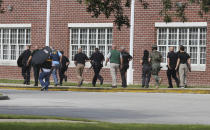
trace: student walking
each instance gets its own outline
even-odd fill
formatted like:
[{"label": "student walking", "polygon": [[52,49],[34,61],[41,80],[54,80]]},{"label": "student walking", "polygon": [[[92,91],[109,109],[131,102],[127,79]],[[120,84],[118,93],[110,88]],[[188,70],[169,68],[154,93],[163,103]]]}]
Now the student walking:
[{"label": "student walking", "polygon": [[184,46],[180,46],[180,53],[178,54],[178,58],[176,68],[176,70],[179,68],[178,72],[179,70],[180,82],[180,86],[181,88],[185,88],[187,85],[187,75],[188,71],[191,71],[191,67],[190,65],[191,63],[189,54],[184,51]]},{"label": "student walking", "polygon": [[31,54],[31,52],[30,48],[31,48],[30,46],[26,46],[26,50],[19,56],[18,61],[18,65],[19,63],[18,67],[19,65],[22,69],[22,75],[24,79],[24,83],[22,84],[30,85],[30,74],[31,66],[30,61],[28,64],[28,60]]},{"label": "student walking", "polygon": [[142,70],[142,88],[147,87],[145,88],[149,88],[149,84],[151,76],[151,65],[149,61],[149,51],[148,50],[144,50],[144,54],[142,60],[141,61],[142,67],[143,65]]},{"label": "student walking", "polygon": [[62,60],[60,64],[62,65],[60,66],[59,71],[60,82],[60,86],[62,86],[63,80],[64,78],[66,82],[67,80],[67,75],[66,77],[65,73],[67,70],[70,63],[69,59],[65,56],[64,57],[64,53],[65,52],[61,51],[62,56]]},{"label": "student walking", "polygon": [[122,87],[125,88],[127,87],[127,83],[126,78],[127,69],[129,68],[129,61],[132,60],[132,57],[127,51],[124,47],[121,47],[121,53],[123,61],[122,68],[120,70],[122,82]]},{"label": "student walking", "polygon": [[159,88],[160,84],[162,80],[159,76],[158,74],[159,74],[161,68],[160,64],[162,60],[162,56],[160,52],[157,51],[157,47],[158,46],[154,45],[152,47],[152,52],[150,54],[149,58],[149,62],[151,62],[152,69],[151,73],[155,80],[156,84],[155,83],[156,88]]},{"label": "student walking", "polygon": [[52,61],[52,70],[53,68],[52,74],[54,81],[54,86],[57,86],[58,85],[57,70],[59,70],[61,61],[62,61],[62,53],[61,55],[60,51],[53,49],[52,52],[51,56],[50,54]]},{"label": "student walking", "polygon": [[178,88],[179,88],[179,81],[176,75],[176,70],[175,70],[177,62],[178,57],[177,55],[174,51],[174,47],[171,47],[169,48],[170,52],[168,52],[167,58],[167,62],[168,66],[167,64],[168,69],[166,73],[167,73],[167,75],[169,86],[168,88],[173,88],[172,80],[171,78],[172,76],[175,81]]},{"label": "student walking", "polygon": [[78,52],[74,57],[74,62],[76,66],[76,72],[78,80],[78,87],[82,87],[80,86],[82,85],[84,80],[82,74],[83,76],[83,71],[85,66],[85,62],[88,60],[89,60],[86,54],[82,53],[82,48],[80,48],[79,47]]},{"label": "student walking", "polygon": [[39,78],[40,83],[42,87],[41,90],[42,91],[46,90],[47,92],[48,88],[49,84],[50,86],[50,81],[49,81],[52,70],[52,60],[51,59],[47,59],[41,66],[41,72]]},{"label": "student walking", "polygon": [[100,85],[104,84],[103,83],[103,79],[104,80],[102,76],[100,74],[100,70],[101,70],[103,66],[104,56],[99,50],[98,48],[95,48],[95,52],[91,55],[90,60],[92,61],[90,61],[93,68],[95,74],[94,75],[93,80],[92,78],[92,83],[93,87],[95,87],[97,79],[101,80],[100,81]]},{"label": "student walking", "polygon": [[[123,61],[122,56],[118,50],[117,51],[117,46],[113,45],[112,48],[112,49],[109,53],[106,60],[105,67],[107,64],[109,60],[110,64],[110,71],[112,78],[112,88],[116,88],[117,86],[117,72],[120,68],[120,66],[122,69],[123,65]],[[121,64],[121,66],[119,65]]]},{"label": "student walking", "polygon": [[[40,70],[40,65],[38,64],[32,64],[34,73],[34,78],[35,82],[34,86],[38,86],[38,81]],[[38,46],[35,46],[35,51],[34,49],[30,56],[28,60],[27,65],[29,65],[31,61],[33,56],[34,56],[35,53],[39,51]]]}]

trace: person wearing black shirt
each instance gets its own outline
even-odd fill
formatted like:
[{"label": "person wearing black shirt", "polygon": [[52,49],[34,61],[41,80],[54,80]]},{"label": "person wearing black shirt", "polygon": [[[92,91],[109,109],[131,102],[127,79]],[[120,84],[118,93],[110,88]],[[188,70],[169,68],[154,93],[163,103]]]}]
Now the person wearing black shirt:
[{"label": "person wearing black shirt", "polygon": [[127,70],[129,67],[129,61],[132,60],[132,56],[128,53],[124,47],[121,47],[121,53],[123,61],[123,63],[120,68],[122,68],[120,70],[122,82],[122,87],[126,88],[127,87],[126,74]]},{"label": "person wearing black shirt", "polygon": [[[34,78],[35,82],[34,86],[38,86],[38,81],[40,70],[40,65],[38,65],[32,64],[34,73]],[[28,60],[28,64],[27,62],[28,65],[30,63],[33,56],[38,50],[39,52],[38,46],[35,46],[35,49],[31,54]]]},{"label": "person wearing black shirt", "polygon": [[144,54],[142,60],[141,61],[142,67],[143,65],[142,70],[142,88],[147,87],[145,88],[149,88],[149,84],[151,76],[151,68],[152,70],[151,65],[149,61],[149,51],[148,50],[144,50]]},{"label": "person wearing black shirt", "polygon": [[48,88],[49,84],[50,86],[50,79],[49,81],[50,77],[50,76],[52,72],[52,58],[51,60],[50,58],[46,60],[41,66],[41,72],[39,78],[40,83],[42,87],[41,90],[41,91],[46,90],[47,92]]},{"label": "person wearing black shirt", "polygon": [[22,75],[24,79],[24,84],[29,85],[30,85],[30,73],[31,67],[30,62],[28,65],[28,60],[31,54],[30,46],[26,46],[26,50],[22,53],[20,57],[23,57],[22,62]]},{"label": "person wearing black shirt", "polygon": [[79,47],[78,52],[75,56],[74,58],[74,62],[76,66],[76,70],[78,81],[78,87],[79,87],[83,84],[83,80],[84,80],[82,76],[85,65],[85,63],[88,59],[89,60],[86,54],[82,53],[82,48],[80,48]]},{"label": "person wearing black shirt", "polygon": [[168,65],[167,75],[169,86],[168,88],[173,88],[172,80],[171,78],[172,76],[175,81],[178,88],[179,86],[179,81],[176,75],[176,69],[175,71],[178,56],[177,55],[174,51],[174,47],[170,47],[169,50],[170,48],[170,52],[168,52],[167,59],[168,63],[167,67]]},{"label": "person wearing black shirt", "polygon": [[67,75],[66,77],[65,73],[67,71],[69,63],[70,63],[68,58],[65,56],[64,57],[64,52],[62,51],[60,51],[62,55],[62,59],[60,68],[59,69],[60,84],[61,87],[62,85],[64,77],[66,82],[67,79]]},{"label": "person wearing black shirt", "polygon": [[101,53],[100,53],[98,48],[95,48],[95,52],[91,55],[90,60],[91,60],[91,64],[93,68],[95,74],[92,81],[92,85],[95,87],[97,79],[101,80],[100,81],[101,86],[103,84],[103,80],[104,80],[102,76],[99,74],[102,67],[103,67],[104,55]]},{"label": "person wearing black shirt", "polygon": [[178,54],[178,58],[177,62],[176,69],[177,70],[179,66],[179,68],[178,72],[179,70],[180,82],[180,87],[183,88],[186,86],[187,86],[186,81],[188,69],[191,70],[190,64],[191,64],[190,62],[190,58],[189,54],[184,51],[184,46],[180,46],[180,53]]}]

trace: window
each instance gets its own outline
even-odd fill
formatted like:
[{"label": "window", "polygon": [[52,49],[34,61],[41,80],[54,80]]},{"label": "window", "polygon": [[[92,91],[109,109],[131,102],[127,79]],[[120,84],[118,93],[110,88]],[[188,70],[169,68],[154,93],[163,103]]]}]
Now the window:
[{"label": "window", "polygon": [[112,28],[70,28],[70,59],[73,60],[75,55],[77,52],[78,48],[82,48],[83,53],[85,53],[89,58],[93,52],[94,52],[96,47],[104,54],[102,55],[107,55],[111,48],[112,44]]},{"label": "window", "polygon": [[161,53],[163,57],[163,63],[166,63],[167,61],[167,54],[169,50],[169,47],[173,46],[175,49],[175,51],[179,51],[178,50],[179,45],[183,45],[185,46],[185,50],[191,57],[191,64],[194,65],[205,65],[206,63],[206,37],[207,29],[204,27],[182,27],[178,28],[172,27],[160,27],[157,29],[157,33],[158,49]]},{"label": "window", "polygon": [[30,33],[31,33],[29,28],[0,28],[0,60],[17,60],[17,59],[22,52],[23,52],[26,45],[30,45]]}]

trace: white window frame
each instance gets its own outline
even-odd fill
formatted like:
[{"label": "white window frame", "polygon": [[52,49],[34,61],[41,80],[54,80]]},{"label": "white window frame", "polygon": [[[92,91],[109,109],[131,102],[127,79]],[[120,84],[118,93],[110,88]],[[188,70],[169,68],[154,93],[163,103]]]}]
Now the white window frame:
[{"label": "white window frame", "polygon": [[[157,29],[157,44],[159,47],[158,43],[159,33],[159,28],[167,28],[167,43],[168,41],[169,29],[170,28],[187,28],[187,36],[188,34],[187,39],[187,44],[188,48],[187,52],[189,53],[190,52],[189,47],[190,49],[189,40],[189,28],[198,28],[198,43],[197,48],[200,48],[200,29],[202,28],[206,28],[207,30],[207,22],[184,22],[186,23],[178,22],[167,23],[163,22],[158,22],[154,24]],[[191,64],[192,68],[192,71],[206,71],[206,64],[200,64],[200,50],[201,49],[197,50],[197,58],[198,63],[196,64]],[[163,70],[167,70],[167,54],[166,57],[166,63],[161,63],[162,69]],[[168,49],[168,42],[165,46],[164,44],[165,47],[166,45],[166,52],[170,51]],[[180,32],[177,32],[177,37],[178,37],[177,40],[179,39],[179,35],[178,34]],[[207,42],[205,46],[206,48],[207,46]],[[176,46],[178,47],[178,43]],[[207,60],[206,58],[206,62],[207,64]],[[207,50],[207,48],[205,49]],[[207,51],[205,52],[207,53]]]},{"label": "white window frame", "polygon": [[[18,29],[25,29],[25,34],[27,29],[31,29],[31,24],[0,24],[0,29],[1,29],[0,31],[2,31],[1,34],[1,39],[2,41],[0,41],[1,47],[3,47],[2,44],[3,46],[3,29],[9,29],[9,40],[10,42],[10,37],[11,29],[17,29],[17,45],[18,43]],[[17,66],[17,60],[9,60],[9,59],[7,60],[0,60],[0,65],[3,66]],[[18,53],[19,49],[17,46],[16,51],[16,59],[18,59],[19,54]],[[9,42],[9,46],[10,50],[9,48],[9,53],[12,53],[10,52],[11,46],[10,47],[11,43]],[[1,51],[1,56],[3,56],[3,48]],[[25,43],[26,41],[26,33],[25,35]],[[26,45],[32,45],[30,44],[32,43],[28,44]],[[30,36],[31,38],[31,35]],[[30,40],[31,42],[31,39]]]},{"label": "white window frame", "polygon": [[[79,33],[78,31],[79,35],[80,33],[80,29],[85,28],[87,28],[87,35],[89,35],[89,30],[89,29],[96,28],[96,39],[99,39],[98,38],[98,31],[99,29],[103,29],[104,27],[105,31],[105,52],[106,54],[104,56],[106,60],[106,55],[108,54],[107,49],[108,49],[107,40],[107,29],[112,28],[113,31],[113,23],[69,23],[68,25],[70,32],[70,44],[69,55],[70,63],[69,67],[75,67],[74,60],[73,62],[72,55],[71,39],[72,28],[76,28],[79,29]],[[90,51],[89,40],[89,36],[87,38],[88,43],[87,44],[87,51]],[[88,68],[92,65],[88,62],[87,62],[85,67]],[[96,47],[98,47],[99,46],[98,41],[98,40],[96,40]],[[80,36],[78,38],[78,43],[80,40]],[[104,68],[108,68],[109,65],[109,63],[107,67]],[[113,36],[113,32],[112,30],[112,34]]]}]

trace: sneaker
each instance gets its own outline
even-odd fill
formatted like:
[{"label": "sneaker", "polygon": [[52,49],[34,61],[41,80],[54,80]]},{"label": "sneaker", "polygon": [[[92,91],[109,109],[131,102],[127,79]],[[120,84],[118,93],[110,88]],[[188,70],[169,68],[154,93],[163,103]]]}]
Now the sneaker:
[{"label": "sneaker", "polygon": [[180,86],[180,88],[186,88],[184,86]]},{"label": "sneaker", "polygon": [[41,91],[44,91],[45,89],[45,87],[43,87],[42,86]]}]

